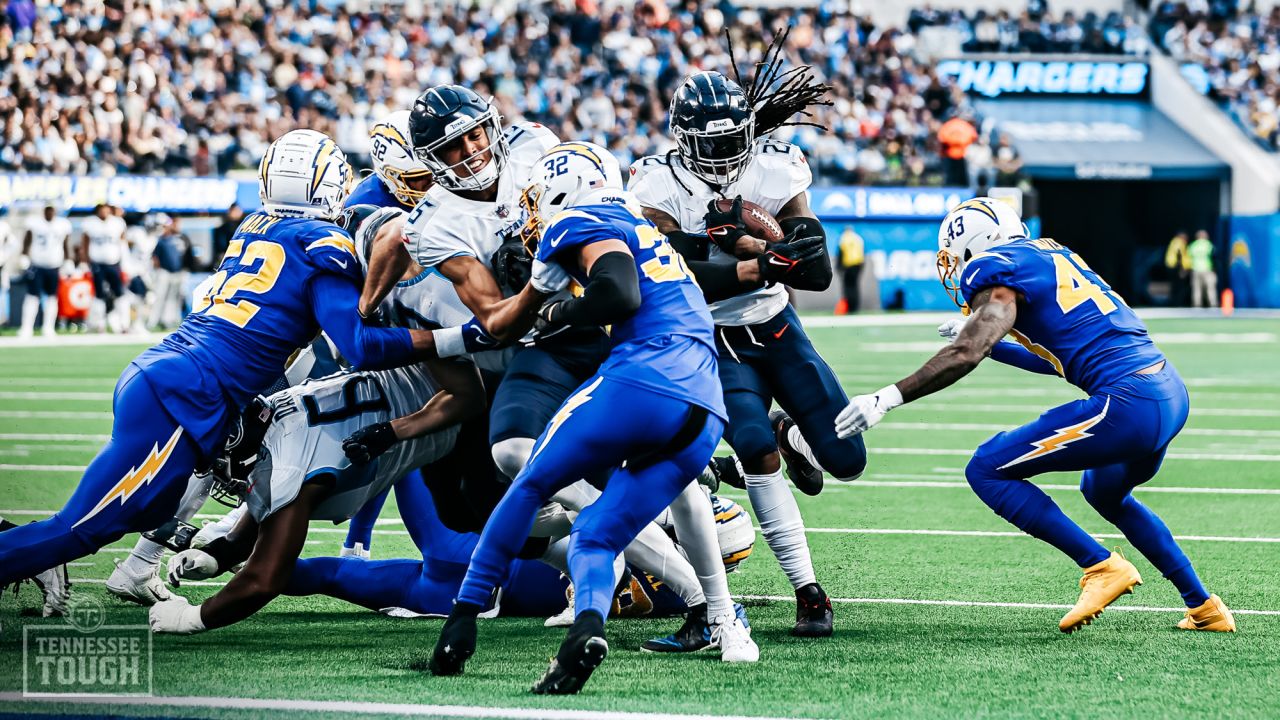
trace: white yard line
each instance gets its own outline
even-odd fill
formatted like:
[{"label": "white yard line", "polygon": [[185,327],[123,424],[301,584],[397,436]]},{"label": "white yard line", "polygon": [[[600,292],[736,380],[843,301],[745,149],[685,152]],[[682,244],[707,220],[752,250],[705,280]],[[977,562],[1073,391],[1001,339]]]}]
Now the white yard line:
[{"label": "white yard line", "polygon": [[309,712],[348,715],[385,715],[407,717],[461,718],[489,718],[506,720],[777,720],[758,716],[707,715],[540,708],[509,708],[474,705],[427,705],[372,702],[173,696],[139,697],[93,697],[69,698],[57,697],[25,698],[19,693],[0,693],[0,702],[106,706],[114,708],[143,707],[166,707],[200,709],[226,709],[259,712]]},{"label": "white yard line", "polygon": [[0,418],[23,419],[76,419],[99,420],[113,420],[113,414],[108,411],[69,411],[17,410],[0,410]]},{"label": "white yard line", "polygon": [[[955,431],[1000,432],[1012,429],[1009,424],[989,423],[945,423],[923,422],[891,422],[883,422],[875,427],[881,429],[915,431]],[[1230,438],[1280,438],[1280,430],[1233,429],[1219,428],[1184,428],[1178,435],[1183,436],[1225,437]],[[6,437],[0,434],[0,439]]]},{"label": "white yard line", "polygon": [[[938,475],[914,474],[886,474],[876,476],[898,478],[894,480],[877,480],[861,479],[850,482],[829,481],[824,484],[824,489],[893,488],[961,489],[968,490],[970,486],[965,482],[942,480]],[[1280,488],[1221,488],[1165,486],[1143,486],[1136,487],[1134,492],[1141,493],[1231,495],[1280,495]],[[1075,491],[1079,489],[1077,485],[1041,483],[1035,483],[1041,490],[1052,490]],[[962,476],[964,471],[957,471],[955,475]]]},{"label": "white yard line", "polygon": [[80,392],[58,391],[0,391],[0,400],[66,400],[89,401],[108,401],[112,399],[112,392]]},{"label": "white yard line", "polygon": [[[1019,531],[980,531],[958,530],[913,529],[865,528],[806,528],[806,533],[823,534],[881,535],[907,535],[1010,538],[1031,538],[1031,536]],[[1280,538],[1264,537],[1234,537],[1220,536],[1178,535],[1173,538],[1179,541],[1195,541],[1249,543],[1280,543]],[[1089,533],[1094,537],[1100,539],[1125,539],[1121,533]]]},{"label": "white yard line", "polygon": [[106,434],[45,433],[0,433],[0,441],[31,441],[64,442],[70,443],[91,441],[98,442],[104,442],[110,439],[110,435]]},{"label": "white yard line", "polygon": [[[829,598],[834,603],[857,604],[880,604],[921,605],[959,607],[980,607],[1022,609],[1042,609],[1065,610],[1074,606],[1066,604],[947,600],[895,598],[833,598]],[[1174,613],[1183,614],[1187,608],[1118,605],[1112,604],[1106,610],[1137,612]],[[795,596],[750,595],[739,595],[738,598],[746,600],[759,600],[781,602],[795,602]],[[1280,616],[1280,610],[1253,610],[1231,608],[1232,613],[1240,615]]]},{"label": "white yard line", "polygon": [[[953,416],[960,412],[985,412],[996,413],[1000,412],[1038,415],[1048,409],[1041,404],[1027,404],[1023,405],[1007,404],[974,404],[966,403],[962,405],[925,402],[903,406],[914,410],[949,414]],[[1280,409],[1230,408],[1203,408],[1192,405],[1191,416],[1234,417],[1280,417]]]}]

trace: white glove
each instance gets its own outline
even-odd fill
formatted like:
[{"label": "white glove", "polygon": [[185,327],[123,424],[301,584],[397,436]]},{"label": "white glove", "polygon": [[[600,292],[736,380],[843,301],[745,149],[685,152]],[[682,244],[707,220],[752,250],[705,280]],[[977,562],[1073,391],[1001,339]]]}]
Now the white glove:
[{"label": "white glove", "polygon": [[152,606],[149,612],[149,624],[153,632],[187,635],[203,632],[206,628],[201,617],[201,605],[192,606],[186,598],[181,596],[174,596],[173,599],[158,603]]},{"label": "white glove", "polygon": [[878,424],[889,411],[903,403],[902,393],[892,384],[871,395],[861,395],[852,399],[836,418],[835,429],[838,437],[843,439],[858,435]]},{"label": "white glove", "polygon": [[213,556],[199,549],[187,549],[173,556],[168,563],[168,582],[175,587],[180,587],[180,580],[205,580],[215,577],[220,574],[217,561]]},{"label": "white glove", "polygon": [[540,292],[546,294],[552,294],[561,290],[568,286],[571,280],[567,272],[557,263],[545,263],[535,258],[532,264],[531,278],[530,283]]},{"label": "white glove", "polygon": [[948,320],[938,326],[937,331],[940,337],[950,342],[954,342],[967,322],[968,318],[962,317]]}]

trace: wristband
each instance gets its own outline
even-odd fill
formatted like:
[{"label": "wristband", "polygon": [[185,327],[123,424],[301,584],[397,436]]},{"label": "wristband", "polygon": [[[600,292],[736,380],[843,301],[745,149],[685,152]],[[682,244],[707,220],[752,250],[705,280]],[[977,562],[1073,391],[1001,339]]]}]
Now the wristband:
[{"label": "wristband", "polygon": [[904,400],[901,392],[896,384],[891,384],[876,392],[878,402],[883,406],[886,411],[891,410],[903,404]]},{"label": "wristband", "polygon": [[457,326],[431,331],[435,343],[436,353],[440,358],[457,357],[467,354],[462,327]]}]

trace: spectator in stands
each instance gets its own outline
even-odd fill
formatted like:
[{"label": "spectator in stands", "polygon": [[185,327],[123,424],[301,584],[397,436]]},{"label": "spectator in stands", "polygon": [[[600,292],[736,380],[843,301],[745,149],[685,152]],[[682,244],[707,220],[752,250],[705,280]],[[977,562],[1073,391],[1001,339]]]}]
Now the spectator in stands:
[{"label": "spectator in stands", "polygon": [[156,297],[152,308],[149,326],[153,329],[176,327],[185,315],[186,294],[185,290],[194,258],[192,243],[180,229],[179,218],[162,216],[159,220],[164,229],[158,239],[153,253],[155,288]]},{"label": "spectator in stands", "polygon": [[995,185],[1003,187],[1009,187],[1014,186],[1018,183],[1023,162],[1021,156],[1013,145],[1008,135],[1000,135],[994,154],[994,165],[996,172],[996,178]]},{"label": "spectator in stands", "polygon": [[859,287],[864,260],[865,251],[863,238],[855,231],[852,225],[846,225],[839,238],[837,249],[837,259],[841,269],[842,289],[842,298],[836,309],[836,314],[856,313],[861,309]]},{"label": "spectator in stands", "polygon": [[1187,252],[1190,263],[1193,307],[1217,307],[1217,277],[1213,259],[1214,247],[1207,231],[1202,229],[1197,231],[1195,240],[1190,243]]},{"label": "spectator in stands", "polygon": [[211,262],[214,266],[220,263],[234,234],[245,215],[244,211],[237,203],[233,203],[223,215],[219,226],[213,230],[212,237]]},{"label": "spectator in stands", "polygon": [[941,126],[937,135],[940,152],[942,156],[945,185],[959,187],[967,185],[970,181],[965,157],[969,146],[977,139],[978,134],[972,123],[957,114]]}]

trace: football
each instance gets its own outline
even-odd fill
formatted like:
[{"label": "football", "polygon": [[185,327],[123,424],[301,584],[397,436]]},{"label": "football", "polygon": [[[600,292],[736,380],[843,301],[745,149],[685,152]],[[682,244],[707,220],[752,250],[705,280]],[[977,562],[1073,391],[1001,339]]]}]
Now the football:
[{"label": "football", "polygon": [[[784,233],[778,221],[771,214],[758,204],[743,199],[742,204],[742,218],[749,235],[769,243],[779,242],[783,239]],[[733,199],[721,199],[716,201],[716,210],[726,212],[732,208]]]}]

